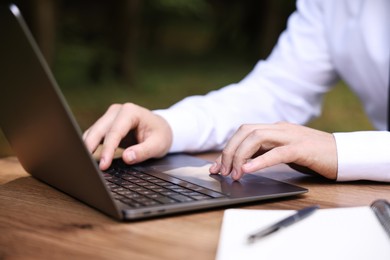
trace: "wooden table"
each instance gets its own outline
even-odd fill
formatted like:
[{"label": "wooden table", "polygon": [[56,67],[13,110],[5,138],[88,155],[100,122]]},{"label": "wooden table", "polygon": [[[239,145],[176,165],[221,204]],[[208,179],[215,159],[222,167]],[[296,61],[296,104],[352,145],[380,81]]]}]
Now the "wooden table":
[{"label": "wooden table", "polygon": [[[219,239],[219,234],[223,216],[223,209],[214,210],[150,220],[126,223],[120,223],[100,213],[64,194],[34,179],[23,170],[15,157],[0,158],[0,259],[132,259],[136,260],[149,259],[193,259],[202,260],[215,258]],[[279,199],[241,206],[241,208],[264,209],[295,209],[314,204],[318,204],[323,208],[356,206],[369,205],[373,200],[381,198],[390,200],[390,185],[385,183],[364,182],[342,183],[334,183],[318,177],[307,176],[291,171],[286,168],[286,172],[282,174],[275,172],[263,173],[264,175],[308,188],[309,192],[303,195],[291,198]],[[210,159],[214,158],[216,154],[207,154],[202,156]]]}]

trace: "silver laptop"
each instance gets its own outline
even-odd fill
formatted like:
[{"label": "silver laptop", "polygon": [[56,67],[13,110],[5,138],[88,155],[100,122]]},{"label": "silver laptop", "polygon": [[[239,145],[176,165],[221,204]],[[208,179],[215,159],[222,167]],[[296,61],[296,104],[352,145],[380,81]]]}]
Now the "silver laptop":
[{"label": "silver laptop", "polygon": [[85,147],[81,137],[81,132],[56,82],[23,19],[18,8],[14,5],[0,7],[0,30],[1,34],[0,49],[0,116],[1,128],[25,170],[34,177],[110,216],[120,220],[134,220],[219,207],[225,207],[235,204],[296,195],[307,192],[307,189],[255,175],[246,175],[239,181],[234,181],[229,177],[218,175],[209,175],[208,170],[210,162],[183,154],[169,155],[162,159],[150,160],[134,166],[125,165],[120,159],[116,159],[108,170],[103,172],[98,169],[97,163]]}]

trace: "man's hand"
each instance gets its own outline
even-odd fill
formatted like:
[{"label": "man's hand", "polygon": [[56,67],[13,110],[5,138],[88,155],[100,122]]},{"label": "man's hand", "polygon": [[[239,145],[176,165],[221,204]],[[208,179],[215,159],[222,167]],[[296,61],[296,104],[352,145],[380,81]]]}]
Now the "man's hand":
[{"label": "man's hand", "polygon": [[[172,132],[167,122],[161,117],[144,108],[131,103],[124,104],[114,104],[110,106],[103,116],[96,121],[91,127],[84,132],[83,138],[87,148],[92,154],[102,142],[101,153],[99,166],[101,170],[105,170],[110,166],[116,149],[122,143],[127,143],[128,147],[123,151],[122,158],[126,163],[131,164],[143,161],[150,158],[162,157],[166,155],[172,143]],[[133,136],[136,142],[130,143],[123,139],[129,136]]]},{"label": "man's hand", "polygon": [[303,126],[282,122],[274,124],[263,124],[245,125],[241,126],[225,147],[221,155],[209,170],[212,174],[220,173],[225,176],[231,174],[233,179],[237,180],[241,178],[243,174],[257,171],[267,167],[282,163],[299,165],[308,168],[329,179],[337,179],[337,153],[335,140],[332,134],[320,131]]}]

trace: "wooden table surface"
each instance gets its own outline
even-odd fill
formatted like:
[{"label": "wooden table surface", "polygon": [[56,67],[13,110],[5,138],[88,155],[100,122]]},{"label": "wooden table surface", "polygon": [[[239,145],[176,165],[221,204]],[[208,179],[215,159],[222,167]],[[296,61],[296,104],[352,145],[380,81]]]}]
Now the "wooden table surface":
[{"label": "wooden table surface", "polygon": [[[132,259],[136,260],[149,259],[195,259],[199,260],[214,259],[216,255],[223,214],[223,209],[212,210],[143,221],[122,223],[112,219],[66,195],[36,180],[24,171],[15,157],[0,158],[0,259]],[[359,206],[368,205],[373,201],[380,198],[390,200],[390,185],[385,183],[366,182],[338,183],[330,182],[318,177],[308,176],[289,171],[286,166],[285,173],[271,171],[263,174],[269,177],[309,188],[309,192],[299,196],[260,202],[240,206],[240,208],[261,209],[295,209],[314,204],[319,204],[322,208]],[[210,159],[214,158],[216,154],[208,154],[201,156]]]}]

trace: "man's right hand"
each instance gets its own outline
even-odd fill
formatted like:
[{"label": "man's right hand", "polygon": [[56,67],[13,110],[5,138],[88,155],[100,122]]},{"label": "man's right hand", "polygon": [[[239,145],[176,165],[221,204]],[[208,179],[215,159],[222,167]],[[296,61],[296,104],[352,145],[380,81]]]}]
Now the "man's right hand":
[{"label": "man's right hand", "polygon": [[150,158],[155,158],[162,157],[167,154],[172,143],[172,131],[166,120],[147,109],[131,103],[115,104],[110,106],[103,116],[96,121],[91,127],[84,132],[83,138],[88,150],[92,153],[96,150],[98,146],[102,143],[99,168],[104,171],[109,167],[113,159],[115,151],[132,130],[135,138],[135,142],[126,147],[122,154],[122,158],[126,164],[131,164],[138,163]]}]

